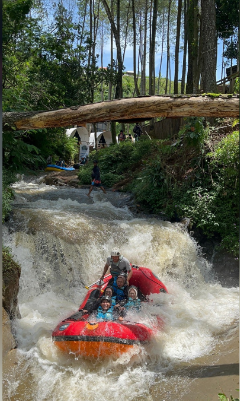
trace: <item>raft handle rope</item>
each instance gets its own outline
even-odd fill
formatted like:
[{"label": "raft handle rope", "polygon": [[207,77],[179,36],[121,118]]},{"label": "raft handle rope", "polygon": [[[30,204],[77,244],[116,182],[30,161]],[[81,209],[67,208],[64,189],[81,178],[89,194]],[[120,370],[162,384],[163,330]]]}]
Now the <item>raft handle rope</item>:
[{"label": "raft handle rope", "polygon": [[[143,272],[141,268],[139,268],[139,269],[146,278],[151,281],[160,286],[161,285],[150,278]],[[161,288],[163,288],[162,286]]]}]

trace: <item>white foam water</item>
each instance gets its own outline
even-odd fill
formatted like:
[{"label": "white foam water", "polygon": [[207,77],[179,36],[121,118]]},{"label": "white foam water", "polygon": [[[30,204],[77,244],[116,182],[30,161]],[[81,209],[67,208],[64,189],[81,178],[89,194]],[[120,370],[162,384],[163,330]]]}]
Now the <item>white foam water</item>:
[{"label": "white foam water", "polygon": [[[87,190],[49,187],[38,181],[27,183],[24,179],[15,186],[16,196],[13,217],[3,229],[3,243],[11,248],[15,260],[21,264],[22,270],[20,282],[19,303],[21,318],[14,323],[18,342],[18,352],[21,356],[19,366],[8,379],[8,397],[12,400],[71,400],[92,401],[119,400],[154,400],[156,392],[162,400],[167,396],[167,388],[175,382],[180,388],[186,386],[186,379],[176,377],[169,379],[167,373],[180,363],[188,362],[211,351],[221,335],[228,332],[238,319],[239,288],[223,288],[215,279],[211,266],[201,255],[197,245],[180,224],[173,224],[153,218],[135,218],[126,206],[121,208],[111,201],[111,195],[94,192],[91,200],[86,197]],[[134,264],[151,268],[167,287],[170,294],[153,294],[149,303],[144,305],[137,319],[151,326],[157,314],[164,320],[164,326],[149,346],[135,348],[118,358],[113,357],[105,360],[90,360],[72,355],[62,355],[51,340],[51,332],[59,322],[77,310],[87,291],[84,286],[100,278],[106,259],[113,247],[119,247],[120,252]],[[133,321],[137,317],[129,315],[128,319]]]}]

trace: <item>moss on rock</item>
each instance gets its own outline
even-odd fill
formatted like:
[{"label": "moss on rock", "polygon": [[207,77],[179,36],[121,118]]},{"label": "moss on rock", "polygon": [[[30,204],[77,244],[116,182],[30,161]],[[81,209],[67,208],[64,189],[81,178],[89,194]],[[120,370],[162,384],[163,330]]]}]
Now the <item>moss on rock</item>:
[{"label": "moss on rock", "polygon": [[14,261],[8,249],[9,248],[3,248],[2,253],[2,266],[3,286],[2,290],[3,306],[6,311],[11,319],[13,319],[16,317],[20,318],[20,313],[18,307],[18,298],[17,300],[19,289],[19,281],[21,272],[21,268],[18,263]]}]

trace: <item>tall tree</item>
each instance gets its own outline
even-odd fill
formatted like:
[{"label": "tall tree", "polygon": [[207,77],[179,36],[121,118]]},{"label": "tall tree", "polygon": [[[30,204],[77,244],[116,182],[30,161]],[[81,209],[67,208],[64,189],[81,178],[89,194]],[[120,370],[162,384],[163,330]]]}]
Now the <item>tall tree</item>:
[{"label": "tall tree", "polygon": [[187,14],[188,16],[188,69],[187,78],[186,93],[197,93],[198,87],[197,77],[198,65],[198,59],[199,37],[199,13],[198,0],[188,0]]},{"label": "tall tree", "polygon": [[144,21],[144,34],[143,51],[142,62],[141,81],[141,94],[144,95],[146,94],[146,65],[147,47],[147,33],[148,21],[147,17],[148,13],[148,5],[146,0],[145,4]]},{"label": "tall tree", "polygon": [[153,9],[152,23],[152,27],[150,45],[149,66],[149,93],[150,95],[154,95],[155,91],[155,54],[156,34],[157,23],[158,4],[158,0],[154,0]]},{"label": "tall tree", "polygon": [[202,77],[202,88],[203,92],[215,92],[216,88],[216,60],[217,52],[216,29],[216,19],[215,4],[215,0],[201,0],[201,44],[202,55],[201,59],[202,63],[202,69],[201,73]]},{"label": "tall tree", "polygon": [[167,55],[166,72],[166,78],[165,93],[166,95],[168,88],[168,77],[170,62],[170,20],[171,6],[172,0],[169,0],[168,13],[167,31]]},{"label": "tall tree", "polygon": [[120,38],[120,0],[117,0],[117,26],[115,23],[113,16],[106,0],[101,0],[103,4],[108,17],[115,40],[116,45],[117,49],[117,64],[118,62],[117,69],[118,73],[117,78],[115,98],[122,98],[122,75],[123,67],[122,56]]},{"label": "tall tree", "polygon": [[134,79],[135,91],[137,96],[141,95],[140,94],[140,93],[137,82],[136,69],[136,29],[135,12],[135,0],[132,0],[132,7],[133,25],[133,63]]},{"label": "tall tree", "polygon": [[183,94],[185,90],[185,84],[186,70],[186,66],[187,48],[187,37],[188,33],[187,24],[187,0],[184,0],[184,37],[183,56],[183,63],[182,70],[181,89],[181,93]]},{"label": "tall tree", "polygon": [[175,52],[175,66],[174,85],[174,94],[178,94],[178,75],[179,57],[179,52],[180,34],[181,21],[182,5],[182,0],[178,0],[178,6],[177,25],[176,39]]}]

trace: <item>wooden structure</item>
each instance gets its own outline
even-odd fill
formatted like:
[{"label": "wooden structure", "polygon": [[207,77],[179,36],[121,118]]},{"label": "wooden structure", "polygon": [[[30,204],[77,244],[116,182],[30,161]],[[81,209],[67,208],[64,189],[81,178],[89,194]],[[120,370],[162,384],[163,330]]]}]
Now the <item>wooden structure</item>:
[{"label": "wooden structure", "polygon": [[162,96],[145,96],[133,98],[128,98],[85,105],[50,111],[28,112],[16,113],[18,112],[9,112],[3,113],[3,129],[6,131],[12,128],[17,130],[46,128],[57,127],[67,127],[90,122],[113,121],[126,122],[144,120],[156,117],[187,117],[191,116],[202,117],[239,117],[239,97],[226,95],[202,95],[184,95]]},{"label": "wooden structure", "polygon": [[142,130],[143,128],[143,133],[147,133],[151,138],[160,139],[172,138],[176,135],[177,135],[180,129],[184,122],[183,118],[165,118],[160,121],[154,122],[154,125],[150,124],[147,124],[143,125]]},{"label": "wooden structure", "polygon": [[224,94],[229,93],[233,93],[235,82],[237,77],[239,77],[239,70],[238,65],[235,65],[226,69],[226,77],[216,82],[217,86],[217,89],[219,93],[223,93]]}]

